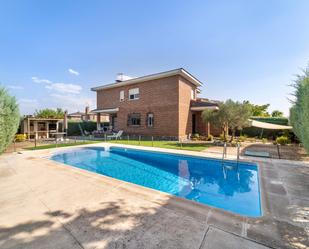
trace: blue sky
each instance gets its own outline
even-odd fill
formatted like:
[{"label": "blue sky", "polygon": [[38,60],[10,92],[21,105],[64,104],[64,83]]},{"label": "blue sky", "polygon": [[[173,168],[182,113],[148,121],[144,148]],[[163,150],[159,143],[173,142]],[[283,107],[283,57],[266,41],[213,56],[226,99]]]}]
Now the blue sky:
[{"label": "blue sky", "polygon": [[201,96],[212,99],[223,100],[230,98],[237,100],[248,100],[257,104],[271,103],[271,109],[279,109],[288,114],[290,92],[294,91],[289,85],[297,74],[306,66],[309,60],[309,1],[292,0],[212,1],[93,1],[30,1],[0,0],[0,81],[18,99],[23,114],[31,113],[36,109],[47,107],[53,108],[58,107],[66,108],[70,111],[83,110],[86,103],[95,108],[95,94],[90,91],[90,87],[114,82],[117,73],[121,72],[133,76],[140,76],[181,67],[185,68],[204,83]]}]

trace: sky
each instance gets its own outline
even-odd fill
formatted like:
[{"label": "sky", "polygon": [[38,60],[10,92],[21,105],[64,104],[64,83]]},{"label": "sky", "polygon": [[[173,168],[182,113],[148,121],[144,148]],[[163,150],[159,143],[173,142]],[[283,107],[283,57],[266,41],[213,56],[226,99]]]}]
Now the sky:
[{"label": "sky", "polygon": [[174,0],[138,1],[134,0],[86,1],[71,0],[35,1],[0,0],[0,84],[5,86],[18,100],[22,114],[32,114],[36,109],[61,107],[70,111],[84,111],[85,105],[96,108],[96,95],[89,88],[114,82],[117,72],[136,77],[182,67],[203,82],[201,97],[223,101],[229,98],[240,101],[247,100],[256,104],[270,104],[270,111],[277,109],[288,115],[293,89],[290,85],[298,74],[309,64],[309,0],[225,0],[178,1]]}]

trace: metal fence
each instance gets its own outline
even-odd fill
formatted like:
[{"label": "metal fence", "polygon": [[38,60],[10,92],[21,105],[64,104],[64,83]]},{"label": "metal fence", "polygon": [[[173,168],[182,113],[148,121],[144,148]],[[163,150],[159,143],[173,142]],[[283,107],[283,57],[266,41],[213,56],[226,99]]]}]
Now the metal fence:
[{"label": "metal fence", "polygon": [[26,148],[27,149],[54,148],[72,145],[80,145],[88,143],[103,142],[109,142],[130,145],[167,148],[176,149],[181,149],[206,152],[211,155],[212,154],[216,157],[226,158],[229,156],[235,156],[238,160],[241,156],[245,156],[245,151],[266,152],[268,153],[270,158],[294,160],[302,160],[307,156],[302,147],[298,145],[288,145],[284,146],[276,145],[270,143],[264,144],[260,142],[242,143],[225,143],[219,140],[211,141],[198,141],[183,139],[178,140],[174,137],[170,136],[159,137],[155,136],[131,135],[123,135],[120,137],[114,137],[105,134],[104,136],[96,137],[92,135],[86,136],[73,136],[65,137],[62,139],[34,139],[19,143],[20,142],[13,142],[6,152],[16,152]]}]

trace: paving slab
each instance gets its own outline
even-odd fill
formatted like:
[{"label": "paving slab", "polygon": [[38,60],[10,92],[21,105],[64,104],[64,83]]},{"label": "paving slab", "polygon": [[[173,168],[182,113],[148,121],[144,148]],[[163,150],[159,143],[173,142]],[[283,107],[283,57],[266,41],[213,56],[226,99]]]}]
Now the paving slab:
[{"label": "paving slab", "polygon": [[235,235],[212,227],[210,227],[205,237],[205,239],[201,248],[202,249],[255,249],[267,249],[270,248],[263,245]]}]

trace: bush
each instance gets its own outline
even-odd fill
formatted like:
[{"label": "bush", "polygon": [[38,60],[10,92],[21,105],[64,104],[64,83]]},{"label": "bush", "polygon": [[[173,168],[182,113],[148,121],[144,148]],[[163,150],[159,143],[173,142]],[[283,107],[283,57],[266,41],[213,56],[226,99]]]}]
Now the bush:
[{"label": "bush", "polygon": [[13,140],[16,132],[18,128],[20,120],[19,111],[18,105],[15,98],[9,95],[6,89],[2,87],[0,87],[0,154],[4,151]]},{"label": "bush", "polygon": [[[81,130],[86,131],[91,133],[97,129],[97,123],[94,121],[69,121],[68,124],[68,128],[67,132],[68,136],[81,136]],[[101,123],[101,127],[106,126],[108,126],[109,123]],[[81,126],[81,129],[80,128]]]},{"label": "bush", "polygon": [[18,142],[22,142],[26,140],[27,136],[26,134],[16,134],[15,137],[15,141]]},{"label": "bush", "polygon": [[214,139],[215,138],[211,135],[208,135],[206,139],[208,141],[213,141]]},{"label": "bush", "polygon": [[246,136],[239,136],[238,139],[239,142],[245,142],[247,138]]},{"label": "bush", "polygon": [[285,136],[281,136],[276,138],[276,143],[280,145],[285,145],[289,143],[290,143],[289,138]]},{"label": "bush", "polygon": [[199,134],[196,133],[192,135],[191,138],[191,139],[195,141],[200,139],[200,138]]},{"label": "bush", "polygon": [[226,140],[228,139],[224,137],[224,134],[220,134],[219,140],[220,140],[224,142],[228,141]]}]

